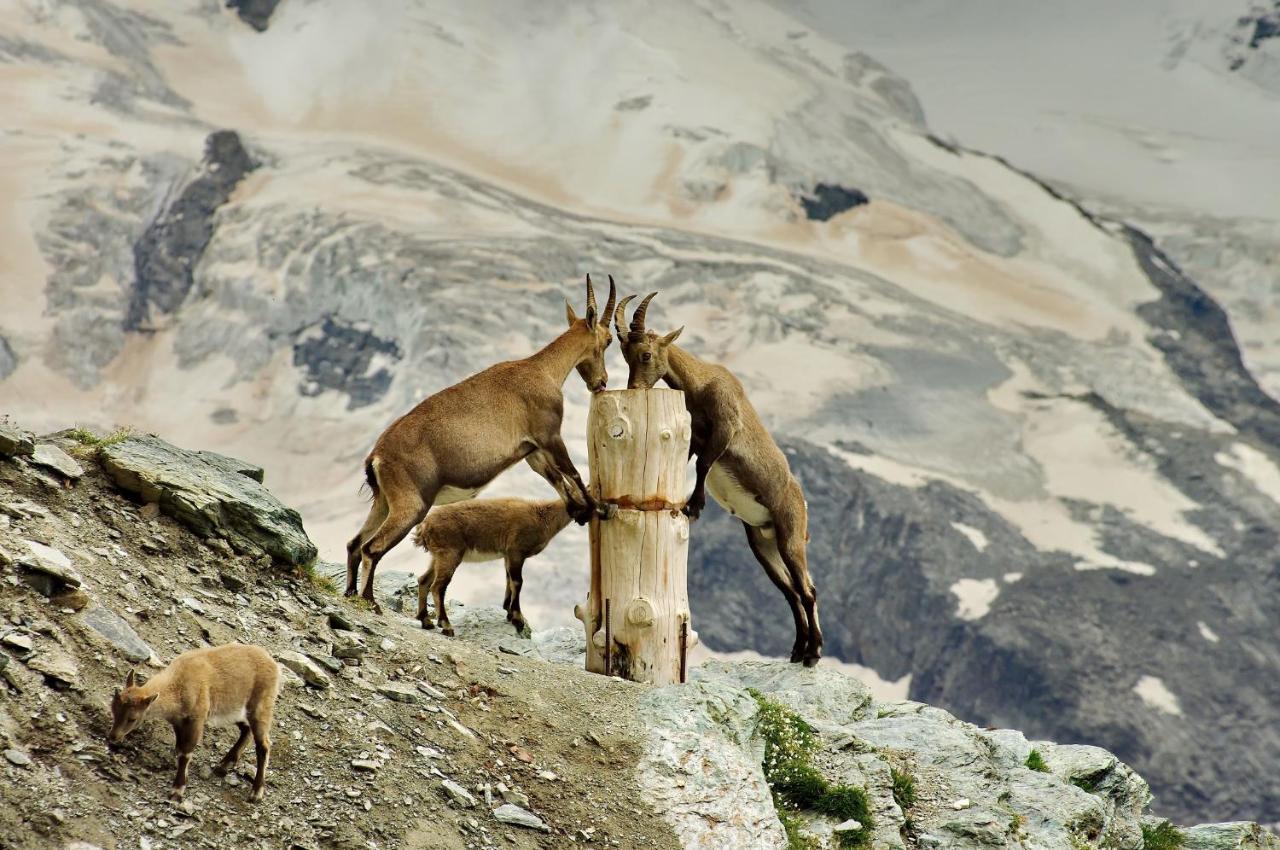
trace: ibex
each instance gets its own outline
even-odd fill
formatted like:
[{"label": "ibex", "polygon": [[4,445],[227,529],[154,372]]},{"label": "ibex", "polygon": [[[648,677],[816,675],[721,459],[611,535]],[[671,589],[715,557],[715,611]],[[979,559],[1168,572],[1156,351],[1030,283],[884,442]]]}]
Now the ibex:
[{"label": "ibex", "polygon": [[418,605],[417,618],[425,629],[432,629],[432,619],[427,607],[428,593],[433,596],[437,620],[443,634],[451,637],[454,633],[445,610],[445,592],[460,562],[504,559],[507,583],[503,606],[518,635],[523,632],[525,621],[520,608],[523,567],[525,560],[540,553],[571,520],[565,503],[560,500],[535,502],[516,499],[485,499],[450,505],[431,511],[416,532],[415,543],[431,554],[431,564],[418,580]]},{"label": "ibex", "polygon": [[271,745],[269,733],[280,680],[279,666],[265,650],[258,646],[237,643],[185,652],[147,682],[138,686],[133,670],[128,673],[123,689],[116,689],[111,706],[113,721],[107,741],[118,745],[148,715],[161,717],[172,725],[176,736],[177,768],[170,797],[179,801],[185,793],[191,754],[200,743],[206,725],[236,724],[240,737],[213,772],[221,777],[234,767],[252,733],[257,757],[257,768],[250,799],[256,801],[262,798]]},{"label": "ibex", "polygon": [[602,322],[588,274],[586,318],[579,319],[566,302],[568,329],[544,348],[526,359],[499,363],[427,398],[384,430],[365,461],[366,480],[374,496],[364,527],[348,544],[346,596],[355,595],[357,568],[364,565],[363,597],[379,611],[373,595],[374,573],[379,562],[427,513],[431,507],[470,499],[502,472],[523,458],[571,504],[573,519],[584,525],[597,508],[571,459],[560,433],[563,411],[562,385],[575,367],[592,393],[603,390],[608,382],[603,353],[612,340],[608,321],[617,297],[612,277]]},{"label": "ibex", "polygon": [[823,640],[818,618],[816,592],[807,568],[807,506],[800,485],[792,474],[785,456],[764,426],[737,378],[723,366],[704,362],[673,344],[684,328],[660,336],[645,329],[645,317],[655,292],[645,297],[634,313],[629,329],[624,329],[626,299],[618,306],[614,319],[623,354],[629,367],[628,388],[650,388],[660,380],[685,393],[685,402],[692,419],[691,455],[697,454],[695,486],[683,511],[695,520],[705,505],[705,493],[708,489],[717,502],[743,522],[751,551],[789,603],[797,630],[790,661],[812,666],[820,659]]}]

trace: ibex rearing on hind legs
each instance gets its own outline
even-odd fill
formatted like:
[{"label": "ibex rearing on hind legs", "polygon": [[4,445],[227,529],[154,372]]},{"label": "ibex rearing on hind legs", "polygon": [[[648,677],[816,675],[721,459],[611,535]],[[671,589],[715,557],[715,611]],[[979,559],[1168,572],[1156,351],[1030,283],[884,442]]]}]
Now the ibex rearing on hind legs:
[{"label": "ibex rearing on hind legs", "polygon": [[361,531],[348,543],[346,596],[356,594],[357,568],[364,566],[363,598],[377,608],[373,593],[375,570],[380,560],[435,506],[470,499],[503,471],[523,458],[558,491],[578,523],[586,523],[596,509],[560,435],[563,412],[562,385],[575,367],[591,391],[602,391],[608,382],[603,353],[612,340],[608,322],[617,297],[611,276],[609,299],[601,315],[588,275],[586,316],[580,319],[566,303],[568,329],[540,351],[524,359],[500,363],[431,396],[391,424],[377,440],[365,463],[366,479],[373,493],[373,503]]},{"label": "ibex rearing on hind legs", "polygon": [[673,344],[683,328],[661,336],[645,329],[645,316],[655,292],[640,303],[628,328],[624,330],[626,297],[615,313],[616,331],[629,369],[628,388],[648,388],[663,380],[674,389],[683,390],[692,422],[691,454],[697,454],[695,486],[684,511],[695,520],[704,506],[707,489],[719,503],[743,522],[752,552],[787,600],[794,617],[796,636],[790,659],[812,667],[820,659],[823,640],[818,618],[816,592],[807,568],[807,507],[800,485],[791,474],[787,460],[759,418],[738,379],[724,367],[701,360]]}]

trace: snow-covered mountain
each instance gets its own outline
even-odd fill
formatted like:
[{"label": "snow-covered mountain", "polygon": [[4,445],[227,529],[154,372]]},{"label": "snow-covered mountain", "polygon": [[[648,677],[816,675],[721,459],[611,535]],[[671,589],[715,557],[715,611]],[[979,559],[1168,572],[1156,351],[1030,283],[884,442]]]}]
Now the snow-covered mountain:
[{"label": "snow-covered mountain", "polygon": [[[1280,117],[1264,74],[1239,73],[1280,41],[1266,38],[1242,67],[1214,63],[1247,10],[1181,0],[1113,16],[1111,4],[812,2],[804,6],[707,0],[650,4],[285,0],[273,3],[5,0],[0,5],[0,407],[32,425],[126,423],[262,463],[274,490],[303,511],[308,530],[331,561],[363,517],[359,462],[380,429],[420,398],[499,359],[526,355],[560,331],[565,296],[580,306],[583,272],[612,272],[626,291],[662,290],[649,324],[687,327],[682,344],[734,369],[791,455],[814,513],[811,556],[831,655],[968,718],[1110,747],[1151,779],[1165,813],[1280,820],[1280,789],[1269,768],[1280,756],[1277,552],[1280,536],[1280,348],[1275,330],[1278,198],[1264,189],[1280,165],[1264,148]],[[712,513],[694,527],[691,579],[696,627],[713,649],[779,652],[790,619],[726,515]],[[530,567],[525,606],[539,626],[567,621],[585,591],[584,532],[573,527]],[[565,432],[582,466],[587,391],[571,376]],[[498,574],[477,564],[454,583],[461,598],[493,601]],[[543,494],[543,482],[521,467],[495,481],[491,494]],[[422,559],[405,544],[386,564],[416,570]],[[1094,70],[1088,86],[1072,84],[1080,64]]]}]

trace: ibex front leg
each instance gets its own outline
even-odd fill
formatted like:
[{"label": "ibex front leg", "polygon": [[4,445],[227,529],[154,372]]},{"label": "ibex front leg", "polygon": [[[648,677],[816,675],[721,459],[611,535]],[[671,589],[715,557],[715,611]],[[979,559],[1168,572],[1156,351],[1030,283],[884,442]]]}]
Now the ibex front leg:
[{"label": "ibex front leg", "polygon": [[577,511],[571,510],[571,514],[576,522],[581,525],[586,524],[598,510],[598,506],[590,495],[585,484],[571,459],[563,441],[557,431],[540,449],[549,456],[551,465],[555,472],[564,479],[564,486],[573,493],[572,505],[578,507]]},{"label": "ibex front leg", "polygon": [[696,465],[696,476],[695,485],[683,511],[690,519],[697,519],[705,506],[706,497],[705,492],[706,479],[710,470],[723,454],[734,436],[734,430],[727,425],[717,424],[712,431],[698,453]]}]

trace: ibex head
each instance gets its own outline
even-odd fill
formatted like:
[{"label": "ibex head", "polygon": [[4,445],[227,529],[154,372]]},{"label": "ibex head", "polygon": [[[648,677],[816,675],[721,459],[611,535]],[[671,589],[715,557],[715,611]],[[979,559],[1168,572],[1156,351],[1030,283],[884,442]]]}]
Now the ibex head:
[{"label": "ibex head", "polygon": [[656,385],[668,372],[668,348],[681,334],[683,327],[662,336],[645,328],[645,317],[650,303],[657,293],[653,292],[644,298],[633,315],[629,329],[624,328],[626,304],[636,296],[627,296],[618,306],[614,316],[616,332],[622,348],[622,352],[629,368],[628,389],[647,389]]},{"label": "ibex head", "polygon": [[[587,297],[586,316],[580,320],[571,306],[566,300],[566,315],[570,328],[580,325],[584,333],[592,335],[594,342],[588,349],[581,360],[577,363],[576,368],[589,390],[599,392],[606,388],[608,376],[604,356],[605,351],[612,341],[612,335],[609,330],[608,317],[613,311],[616,300],[616,289],[613,278],[609,276],[610,289],[608,299],[602,314],[598,309],[595,295],[589,273],[586,277]],[[600,315],[604,316],[604,321],[600,320]]]}]

